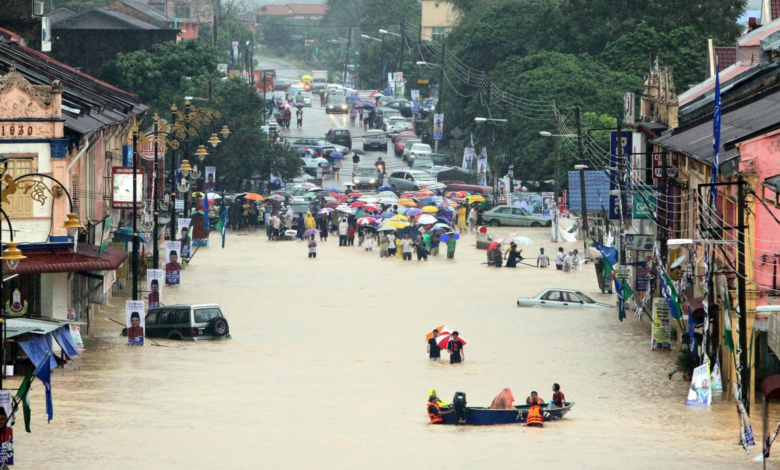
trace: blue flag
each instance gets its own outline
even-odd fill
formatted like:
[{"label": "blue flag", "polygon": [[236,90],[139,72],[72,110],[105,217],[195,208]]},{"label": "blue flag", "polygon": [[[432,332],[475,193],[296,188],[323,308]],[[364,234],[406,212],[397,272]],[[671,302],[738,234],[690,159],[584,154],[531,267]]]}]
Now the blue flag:
[{"label": "blue flag", "polygon": [[599,243],[595,240],[592,240],[595,248],[599,250],[604,258],[611,266],[615,266],[618,262],[618,253],[616,247],[607,247]]},{"label": "blue flag", "polygon": [[205,193],[204,196],[203,200],[204,212],[204,221],[203,226],[206,231],[210,231],[209,209],[208,202],[208,193]]},{"label": "blue flag", "polygon": [[619,321],[623,322],[621,321],[626,317],[625,312],[625,306],[624,291],[622,282],[619,280],[617,276],[614,276],[614,282],[616,291],[618,298]]},{"label": "blue flag", "polygon": [[[714,103],[713,130],[713,164],[711,182],[714,184],[718,182],[719,160],[719,155],[721,131],[721,120],[722,114],[720,90],[720,85],[717,60],[716,63],[716,73],[715,80]],[[716,200],[717,191],[716,186],[711,186],[711,193],[713,201],[713,207],[716,208],[717,198]]]},{"label": "blue flag", "polygon": [[51,390],[51,368],[50,361],[51,353],[49,351],[33,373],[43,384],[45,388],[46,404],[46,410],[49,422],[53,419],[53,404]]}]

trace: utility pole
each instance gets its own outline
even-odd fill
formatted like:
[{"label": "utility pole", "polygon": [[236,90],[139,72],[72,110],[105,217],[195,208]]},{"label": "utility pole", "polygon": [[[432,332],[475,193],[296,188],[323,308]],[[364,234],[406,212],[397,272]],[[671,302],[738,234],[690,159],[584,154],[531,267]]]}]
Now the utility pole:
[{"label": "utility pole", "polygon": [[153,247],[153,263],[154,269],[159,269],[159,230],[158,226],[159,222],[159,211],[158,207],[159,193],[159,168],[158,145],[158,122],[156,119],[153,126],[154,144],[154,152],[153,195],[152,193],[153,201],[153,236],[154,240]]},{"label": "utility pole", "polygon": [[662,162],[661,193],[661,197],[663,200],[663,215],[661,216],[660,201],[657,203],[660,221],[661,222],[659,235],[661,263],[665,268],[668,257],[668,247],[667,243],[668,237],[668,210],[667,203],[668,181],[668,156],[666,152],[662,152]]},{"label": "utility pole", "polygon": [[400,25],[401,36],[401,40],[400,55],[398,63],[397,71],[403,71],[403,61],[405,45],[405,28],[403,18],[402,19]]},{"label": "utility pole", "polygon": [[513,131],[512,127],[511,112],[507,116],[507,123],[509,135],[509,146],[508,150],[509,160],[509,182],[510,198],[508,202],[511,206],[512,203],[511,196],[514,192],[514,166],[513,143]]},{"label": "utility pole", "polygon": [[381,54],[380,65],[379,70],[380,68],[379,80],[377,89],[384,90],[382,86],[384,82],[384,74],[385,52],[385,34],[382,34],[381,47]]},{"label": "utility pole", "polygon": [[138,199],[137,188],[137,160],[138,138],[138,122],[133,129],[132,141],[133,145],[132,152],[132,169],[133,173],[132,184],[132,199],[133,201],[132,216],[132,296],[133,300],[138,300],[138,273],[139,263],[137,221],[137,214],[138,210],[137,203]]},{"label": "utility pole", "polygon": [[737,216],[737,233],[738,237],[737,256],[737,279],[739,314],[739,345],[741,350],[740,359],[742,366],[740,381],[745,412],[749,414],[751,402],[751,389],[750,385],[751,373],[748,360],[747,319],[746,267],[745,262],[745,221],[746,199],[745,182],[740,172],[737,182],[738,199]]},{"label": "utility pole", "polygon": [[215,0],[214,10],[213,29],[213,42],[215,47],[218,47],[218,19],[220,12],[220,4],[221,0]]},{"label": "utility pole", "polygon": [[350,59],[350,53],[352,36],[353,28],[351,25],[349,28],[348,38],[345,61],[343,78],[346,85],[348,83],[347,79]]},{"label": "utility pole", "polygon": [[[438,97],[436,105],[436,110],[438,114],[442,113],[443,98],[444,80],[444,68],[446,53],[446,44],[442,44],[442,51],[440,63],[440,75],[439,84]],[[435,153],[439,153],[438,152],[439,139],[434,141],[435,149]]]},{"label": "utility pole", "polygon": [[588,258],[588,238],[589,234],[588,219],[588,214],[586,202],[585,176],[584,151],[584,146],[580,113],[580,106],[575,106],[575,119],[577,132],[578,152],[579,159],[582,166],[580,170],[581,201],[582,205],[581,209],[583,225],[583,256]]}]

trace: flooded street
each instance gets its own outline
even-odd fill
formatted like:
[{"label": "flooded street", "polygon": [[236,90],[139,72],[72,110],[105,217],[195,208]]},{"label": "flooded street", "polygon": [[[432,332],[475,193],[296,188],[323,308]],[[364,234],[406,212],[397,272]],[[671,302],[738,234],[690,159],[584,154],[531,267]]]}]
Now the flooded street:
[{"label": "flooded street", "polygon": [[[736,445],[737,428],[733,404],[718,402],[707,411],[683,406],[687,383],[665,378],[674,356],[649,350],[649,325],[630,318],[619,324],[616,310],[597,311],[518,309],[514,300],[552,286],[578,287],[602,302],[612,299],[598,294],[591,266],[571,274],[528,267],[497,269],[480,266],[486,252],[475,250],[473,234],[461,239],[455,259],[433,258],[428,262],[403,262],[353,248],[339,248],[334,237],[321,244],[317,260],[309,260],[301,242],[269,242],[261,232],[246,235],[229,233],[225,250],[219,249],[218,236],[212,234],[212,247],[200,250],[182,276],[182,287],[166,289],[163,302],[219,302],[229,319],[232,341],[194,344],[162,340],[157,347],[129,348],[108,316],[123,319],[123,300],[99,315],[85,354],[72,369],[55,371],[53,382],[55,420],[46,425],[41,385],[36,385],[33,398],[33,434],[16,433],[17,464],[24,468],[92,469],[119,468],[198,469],[307,468],[413,468],[447,463],[448,468],[514,468],[533,461],[533,468],[682,468],[694,463],[729,468],[755,468]],[[471,406],[487,406],[502,387],[511,387],[518,401],[535,389],[548,401],[553,381],[558,383],[575,406],[565,419],[538,430],[515,425],[486,427],[429,426],[425,408],[427,390],[435,387],[446,400],[457,390],[466,391]],[[429,363],[423,335],[441,323],[459,329],[468,341],[465,364]],[[527,257],[543,246],[552,250],[547,229],[523,229],[536,244],[524,248]]]}]

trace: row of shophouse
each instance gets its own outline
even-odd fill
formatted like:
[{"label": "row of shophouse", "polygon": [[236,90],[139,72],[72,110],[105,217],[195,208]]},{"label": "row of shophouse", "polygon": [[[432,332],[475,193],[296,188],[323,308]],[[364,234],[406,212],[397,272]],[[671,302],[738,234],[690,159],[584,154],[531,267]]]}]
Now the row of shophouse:
[{"label": "row of shophouse", "polygon": [[[44,334],[68,322],[80,325],[82,333],[87,333],[97,307],[109,300],[117,284],[117,269],[120,273],[127,254],[120,235],[126,217],[125,210],[114,208],[111,197],[113,168],[126,165],[130,150],[128,138],[136,121],[146,110],[137,96],[96,79],[23,44],[22,38],[13,32],[0,27],[0,158],[5,159],[5,173],[2,177],[2,209],[8,217],[1,222],[2,241],[6,248],[12,236],[25,258],[16,266],[4,264],[3,302],[6,319],[4,331],[7,339],[32,334]],[[75,219],[83,226],[80,230],[68,232],[65,222]],[[14,358],[13,346],[6,358]],[[109,241],[119,241],[107,248]]]},{"label": "row of shophouse", "polygon": [[[719,74],[722,107],[721,144],[718,154],[719,183],[735,183],[740,176],[747,182],[745,248],[747,327],[755,343],[749,350],[753,390],[763,377],[780,372],[780,317],[755,313],[758,306],[780,304],[778,273],[780,258],[780,19],[775,19],[743,35],[734,47],[710,48],[711,77],[678,96],[674,88],[672,71],[661,64],[651,65],[641,100],[640,110],[630,131],[634,142],[631,159],[633,179],[652,188],[644,194],[658,193],[666,185],[667,203],[664,211],[658,210],[656,224],[639,218],[632,221],[634,232],[657,236],[665,228],[669,239],[693,241],[670,246],[666,269],[677,278],[690,266],[689,281],[677,286],[687,301],[683,308],[685,315],[689,304],[695,317],[703,315],[702,302],[706,269],[704,255],[704,246],[714,247],[716,311],[708,340],[711,350],[719,352],[725,391],[731,391],[730,381],[735,378],[734,363],[722,345],[727,313],[736,326],[737,248],[738,196],[736,184],[724,184],[717,187],[716,212],[707,214],[709,187],[701,186],[710,183],[714,164],[713,127],[715,95],[715,73]],[[663,158],[666,154],[667,178],[663,183],[658,171]],[[729,294],[731,309],[727,310],[724,304],[725,293]],[[633,260],[640,259],[648,253],[633,252]],[[678,267],[672,264],[684,256],[686,260]],[[634,279],[642,275],[635,270]]]}]

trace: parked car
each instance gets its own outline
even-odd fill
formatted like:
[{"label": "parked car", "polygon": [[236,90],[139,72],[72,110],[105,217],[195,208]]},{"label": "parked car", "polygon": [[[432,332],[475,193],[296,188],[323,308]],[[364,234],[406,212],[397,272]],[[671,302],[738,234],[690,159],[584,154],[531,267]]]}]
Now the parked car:
[{"label": "parked car", "polygon": [[330,163],[318,163],[316,158],[308,158],[302,157],[301,159],[303,171],[312,176],[316,176],[318,166],[322,168],[323,174],[329,174],[332,170]]},{"label": "parked car", "polygon": [[403,131],[398,134],[395,140],[394,145],[394,151],[396,156],[402,156],[404,152],[404,149],[408,141],[412,140],[417,139],[416,134],[412,131]]},{"label": "parked car", "polygon": [[385,107],[395,109],[399,111],[403,117],[412,117],[412,105],[411,101],[403,99],[396,99],[383,106]]},{"label": "parked car", "polygon": [[532,215],[521,208],[507,205],[499,205],[488,211],[483,214],[483,220],[492,226],[502,226],[500,225],[527,227],[534,227],[551,226],[551,220],[539,215]]},{"label": "parked car", "polygon": [[597,302],[585,294],[580,291],[565,289],[548,289],[541,292],[536,296],[528,298],[517,298],[517,307],[538,307],[569,308],[587,308],[592,309],[615,308],[615,305]]},{"label": "parked car", "polygon": [[416,139],[409,139],[406,144],[403,151],[402,155],[402,159],[405,161],[409,161],[409,156],[411,151],[411,147],[415,144],[420,143],[422,143],[422,140],[418,138],[414,138]]},{"label": "parked car", "polygon": [[348,105],[346,100],[346,96],[340,95],[329,96],[327,105],[326,106],[326,113],[348,113]]},{"label": "parked car", "polygon": [[401,116],[392,116],[387,126],[388,132],[391,136],[394,143],[397,136],[401,132],[409,130],[414,131],[414,124],[405,118]]},{"label": "parked car", "polygon": [[340,145],[345,146],[348,150],[352,150],[352,140],[350,131],[347,129],[330,129],[325,135],[325,139],[331,143]]},{"label": "parked car", "polygon": [[312,149],[317,152],[317,156],[326,156],[335,151],[345,154],[351,149],[342,145],[334,144],[326,140],[305,138],[291,140],[288,147],[292,150],[299,149]]},{"label": "parked car", "polygon": [[384,131],[377,129],[373,129],[366,131],[364,137],[363,150],[376,149],[386,151],[388,147],[387,140],[387,136]]},{"label": "parked car", "polygon": [[228,322],[223,314],[219,305],[215,304],[179,304],[167,306],[151,308],[145,318],[145,336],[152,337],[194,341],[204,340],[231,339]]},{"label": "parked car", "polygon": [[369,167],[365,166],[356,168],[353,172],[352,181],[356,189],[378,189],[378,170],[373,166]]},{"label": "parked car", "polygon": [[432,152],[430,145],[422,143],[413,143],[410,149],[408,160],[410,166],[413,166],[415,159],[419,157],[428,157]]},{"label": "parked car", "polygon": [[430,171],[434,166],[434,162],[429,158],[421,156],[414,159],[411,164],[411,169],[416,170],[421,170],[430,172]]},{"label": "parked car", "polygon": [[392,172],[388,180],[389,184],[399,191],[418,190],[428,187],[436,183],[436,179],[429,174],[428,172],[416,170],[399,170]]}]

